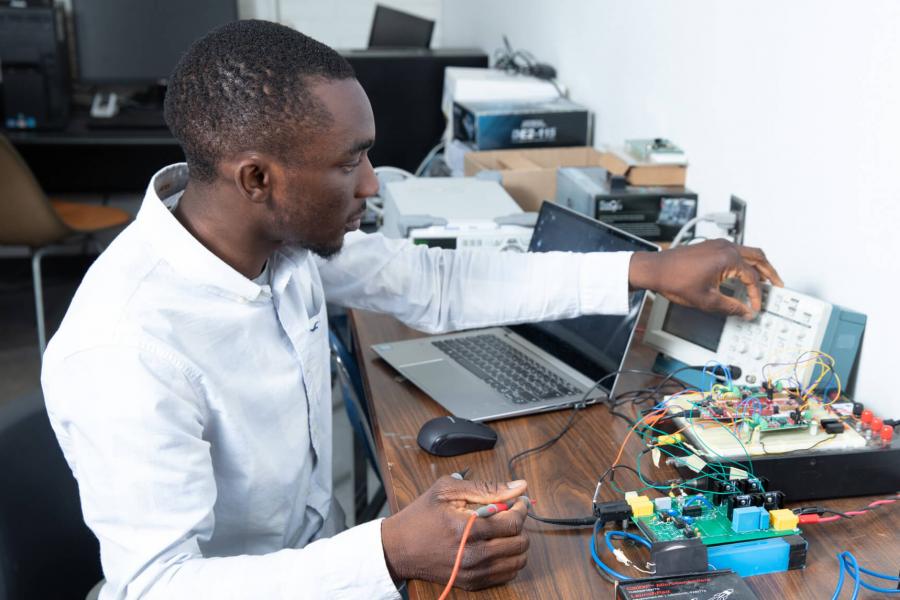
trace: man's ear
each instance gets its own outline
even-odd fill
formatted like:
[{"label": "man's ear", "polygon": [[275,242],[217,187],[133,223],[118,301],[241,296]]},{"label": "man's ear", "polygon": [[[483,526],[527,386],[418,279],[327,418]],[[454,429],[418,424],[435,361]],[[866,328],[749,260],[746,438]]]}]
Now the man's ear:
[{"label": "man's ear", "polygon": [[242,157],[236,161],[233,167],[234,182],[240,194],[249,202],[264,204],[270,199],[273,191],[273,164],[264,157],[257,154],[249,154]]}]

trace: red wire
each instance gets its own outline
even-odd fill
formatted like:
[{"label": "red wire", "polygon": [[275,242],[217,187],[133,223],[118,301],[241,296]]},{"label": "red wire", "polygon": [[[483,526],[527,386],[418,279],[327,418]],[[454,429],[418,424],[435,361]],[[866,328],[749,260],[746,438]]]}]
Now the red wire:
[{"label": "red wire", "polygon": [[463,532],[453,568],[449,580],[440,596],[438,600],[445,600],[450,592],[458,573],[463,555],[466,542],[475,521],[478,518],[476,513],[472,512],[470,515]]},{"label": "red wire", "polygon": [[803,524],[820,523],[833,522],[846,517],[865,515],[872,510],[880,506],[896,503],[898,498],[889,498],[874,501],[869,504],[863,509],[851,511],[846,511],[841,515],[837,515],[830,517],[822,517],[821,515],[813,513],[799,515],[799,522]]}]

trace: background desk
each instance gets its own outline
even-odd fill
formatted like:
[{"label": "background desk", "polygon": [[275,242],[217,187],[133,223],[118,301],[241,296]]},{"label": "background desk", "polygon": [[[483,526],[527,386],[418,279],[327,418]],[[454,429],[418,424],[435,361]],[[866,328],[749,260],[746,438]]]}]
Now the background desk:
[{"label": "background desk", "polygon": [[[391,512],[398,511],[427,489],[437,477],[469,467],[471,478],[506,482],[509,478],[506,462],[513,453],[537,445],[559,432],[570,414],[568,410],[492,423],[500,438],[495,450],[448,458],[434,457],[419,449],[415,436],[423,421],[449,413],[410,383],[404,381],[370,349],[372,344],[422,336],[390,317],[352,310],[351,321],[359,363],[373,419],[373,429]],[[605,407],[595,406],[584,411],[568,434],[553,448],[515,464],[517,473],[529,481],[529,495],[538,500],[538,514],[549,516],[583,516],[591,513],[591,498],[597,478],[609,465],[629,427],[623,420],[612,417]],[[746,580],[762,599],[820,600],[831,597],[838,575],[836,553],[844,549],[852,552],[864,567],[896,575],[900,548],[900,511],[896,505],[847,521],[807,526],[803,533],[810,545],[806,570],[753,577]],[[477,593],[455,592],[457,598],[612,598],[612,587],[596,571],[587,551],[590,530],[549,526],[529,519],[525,525],[531,542],[527,566],[511,584]],[[413,580],[409,586],[411,598],[437,598],[442,586]],[[841,511],[867,504],[864,497],[822,502]],[[642,446],[632,438],[623,456],[634,457]],[[882,597],[863,590],[859,598]],[[627,476],[620,478],[624,485],[635,486]]]},{"label": "background desk", "polygon": [[87,111],[79,111],[72,115],[66,128],[60,131],[10,131],[5,133],[34,173],[46,193],[88,193],[92,194],[139,193],[144,191],[152,175],[163,166],[185,160],[182,151],[168,129],[89,129]]},{"label": "background desk", "polygon": [[[374,165],[390,165],[413,171],[441,138],[446,122],[441,109],[444,72],[446,67],[488,67],[488,57],[481,49],[444,49],[431,50],[395,49],[347,50],[342,54],[351,64],[372,105],[378,141],[368,154]],[[184,160],[181,150],[168,129],[92,129],[88,127],[88,110],[76,106],[65,129],[58,131],[4,131],[22,155],[46,193],[140,193],[144,191],[151,176],[163,166]]]}]

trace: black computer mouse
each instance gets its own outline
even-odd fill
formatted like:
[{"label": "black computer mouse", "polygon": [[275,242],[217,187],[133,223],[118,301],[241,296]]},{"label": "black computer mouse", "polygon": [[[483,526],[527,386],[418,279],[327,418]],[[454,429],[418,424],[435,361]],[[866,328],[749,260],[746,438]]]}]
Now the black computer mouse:
[{"label": "black computer mouse", "polygon": [[421,428],[418,434],[417,439],[419,446],[429,453],[440,456],[453,456],[476,451],[487,450],[493,448],[497,441],[497,433],[488,426],[478,422],[451,416],[446,416],[427,421]]}]

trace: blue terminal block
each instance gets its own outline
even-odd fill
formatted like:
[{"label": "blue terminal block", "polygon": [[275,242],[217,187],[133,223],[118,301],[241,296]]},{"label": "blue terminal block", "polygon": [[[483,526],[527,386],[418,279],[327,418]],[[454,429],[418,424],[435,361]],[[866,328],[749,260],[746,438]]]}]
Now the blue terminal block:
[{"label": "blue terminal block", "polygon": [[807,542],[798,534],[783,537],[714,546],[708,548],[708,562],[716,569],[731,569],[744,577],[804,568],[806,563]]}]

